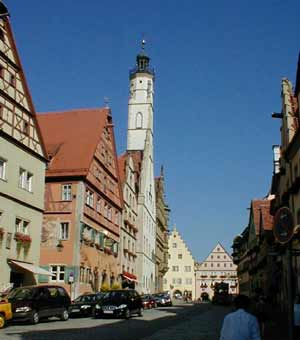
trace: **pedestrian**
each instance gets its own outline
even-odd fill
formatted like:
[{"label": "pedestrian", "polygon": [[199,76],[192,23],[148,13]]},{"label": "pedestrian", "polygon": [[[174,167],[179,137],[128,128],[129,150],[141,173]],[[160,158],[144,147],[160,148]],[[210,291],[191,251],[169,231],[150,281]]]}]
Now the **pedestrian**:
[{"label": "pedestrian", "polygon": [[247,312],[250,303],[250,299],[244,295],[239,295],[235,298],[234,303],[236,311],[228,314],[224,319],[221,331],[220,340],[261,340],[259,324],[257,318],[251,314]]}]

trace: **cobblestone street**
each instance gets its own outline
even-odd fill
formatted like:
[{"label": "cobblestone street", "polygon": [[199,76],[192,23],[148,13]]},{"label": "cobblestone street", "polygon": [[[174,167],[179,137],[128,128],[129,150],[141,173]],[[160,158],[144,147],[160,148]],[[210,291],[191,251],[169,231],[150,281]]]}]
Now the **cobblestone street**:
[{"label": "cobblestone street", "polygon": [[85,339],[88,337],[100,338],[104,339],[108,338],[112,340],[116,339],[120,340],[126,339],[130,340],[139,339],[155,340],[160,338],[176,340],[177,339],[217,340],[224,315],[230,310],[227,308],[213,306],[209,304],[179,304],[173,307],[145,310],[143,318],[134,317],[129,320],[117,319],[96,319],[89,318],[71,319],[66,322],[56,321],[44,321],[37,325],[17,324],[13,324],[0,331],[0,340],[25,340],[29,339],[40,340],[54,339],[59,340],[77,339],[75,340]]}]

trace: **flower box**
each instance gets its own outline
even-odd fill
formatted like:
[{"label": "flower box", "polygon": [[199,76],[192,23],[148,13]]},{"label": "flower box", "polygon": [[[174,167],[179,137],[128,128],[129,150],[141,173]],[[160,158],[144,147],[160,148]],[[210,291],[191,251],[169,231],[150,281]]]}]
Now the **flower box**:
[{"label": "flower box", "polygon": [[14,239],[18,242],[25,244],[30,244],[32,241],[31,237],[28,235],[18,232],[16,232],[14,236]]},{"label": "flower box", "polygon": [[104,247],[104,252],[107,254],[112,255],[113,253],[111,249],[107,247]]}]

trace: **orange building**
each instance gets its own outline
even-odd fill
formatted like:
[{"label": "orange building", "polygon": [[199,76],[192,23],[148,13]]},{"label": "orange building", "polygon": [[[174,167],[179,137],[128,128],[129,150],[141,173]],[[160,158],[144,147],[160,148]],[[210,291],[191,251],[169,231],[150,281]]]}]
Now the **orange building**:
[{"label": "orange building", "polygon": [[[123,204],[121,188],[119,180],[115,141],[110,109],[95,109],[75,110],[64,112],[39,114],[38,118],[50,160],[46,175],[45,206],[41,245],[41,256],[40,265],[54,274],[49,281],[65,286],[69,291],[72,298],[84,292],[98,291],[103,285],[111,286],[120,282],[120,264],[118,247],[120,239],[120,230]],[[48,282],[48,278],[40,277],[40,282]]]}]

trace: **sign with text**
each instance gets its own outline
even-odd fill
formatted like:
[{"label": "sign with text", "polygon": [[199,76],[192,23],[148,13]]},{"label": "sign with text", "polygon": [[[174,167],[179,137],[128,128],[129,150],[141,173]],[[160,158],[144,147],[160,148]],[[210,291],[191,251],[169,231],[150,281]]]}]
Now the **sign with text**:
[{"label": "sign with text", "polygon": [[276,213],[274,219],[273,230],[274,236],[277,241],[282,244],[284,244],[290,241],[293,236],[294,228],[294,223],[293,216],[289,208],[285,207],[281,207]]}]

